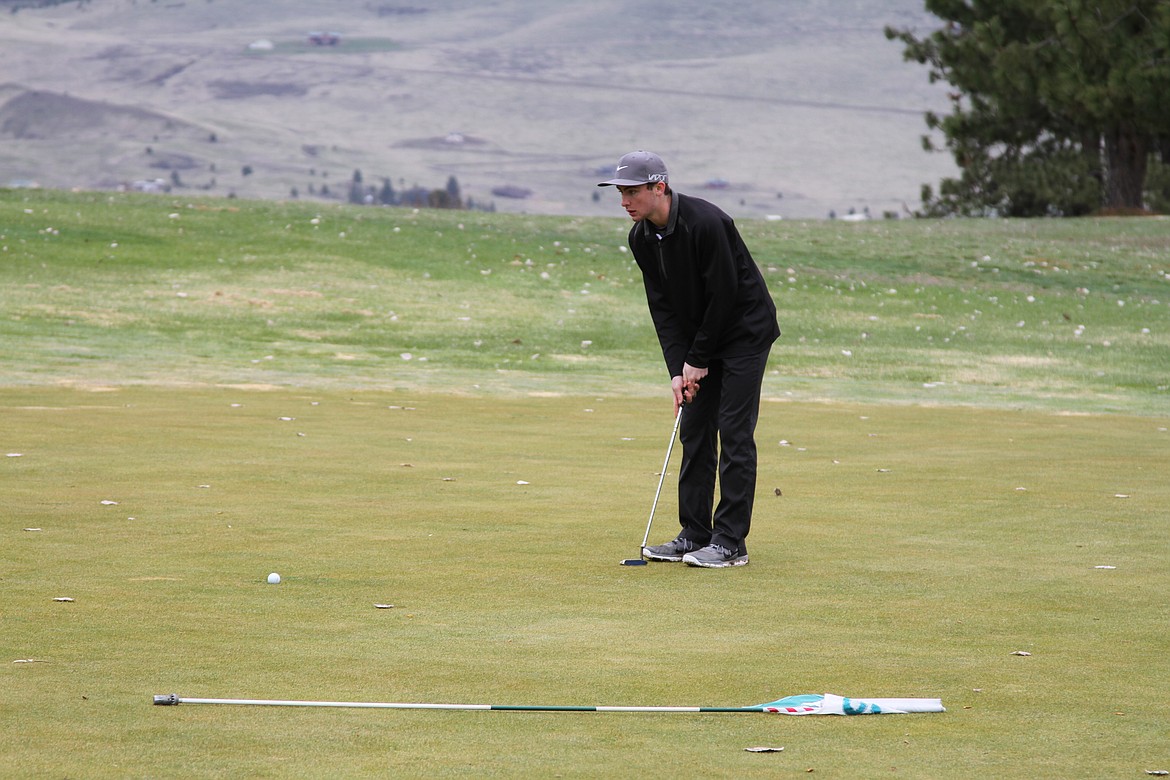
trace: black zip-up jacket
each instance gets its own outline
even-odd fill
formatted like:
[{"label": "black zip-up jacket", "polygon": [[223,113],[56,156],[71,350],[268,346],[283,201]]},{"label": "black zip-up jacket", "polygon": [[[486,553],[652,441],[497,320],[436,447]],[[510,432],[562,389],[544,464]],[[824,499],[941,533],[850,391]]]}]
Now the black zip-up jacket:
[{"label": "black zip-up jacket", "polygon": [[667,226],[659,228],[647,220],[634,224],[629,235],[629,246],[642,273],[650,312],[671,378],[682,374],[684,361],[697,368],[707,368],[712,360],[758,353],[769,347],[780,334],[774,304],[761,273],[730,217],[711,202],[674,192]]}]

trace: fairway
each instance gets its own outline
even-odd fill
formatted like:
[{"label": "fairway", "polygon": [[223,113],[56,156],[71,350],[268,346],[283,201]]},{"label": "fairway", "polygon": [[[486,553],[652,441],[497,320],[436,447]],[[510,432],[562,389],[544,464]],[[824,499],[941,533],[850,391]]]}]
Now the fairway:
[{"label": "fairway", "polygon": [[[1156,220],[1049,222],[749,223],[745,229],[776,297],[783,336],[772,354],[758,433],[760,470],[749,567],[714,572],[669,564],[618,566],[638,550],[673,420],[660,358],[620,222],[76,194],[0,192],[0,490],[6,508],[1,547],[0,763],[12,777],[524,777],[673,776],[1134,777],[1170,766],[1162,701],[1170,671],[1166,509],[1170,504],[1170,222]],[[828,692],[855,697],[941,697],[945,714],[811,719],[761,714],[391,711],[152,705],[152,696],[523,705],[746,707],[790,695]],[[675,532],[670,473],[651,539]]]}]

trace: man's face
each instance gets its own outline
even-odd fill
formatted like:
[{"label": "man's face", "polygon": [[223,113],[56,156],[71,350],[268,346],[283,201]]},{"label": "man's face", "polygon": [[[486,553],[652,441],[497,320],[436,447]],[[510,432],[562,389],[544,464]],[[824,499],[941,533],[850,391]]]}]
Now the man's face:
[{"label": "man's face", "polygon": [[660,191],[662,186],[656,183],[642,185],[624,186],[616,186],[621,196],[621,204],[634,222],[639,222],[645,219],[660,208],[662,195]]}]

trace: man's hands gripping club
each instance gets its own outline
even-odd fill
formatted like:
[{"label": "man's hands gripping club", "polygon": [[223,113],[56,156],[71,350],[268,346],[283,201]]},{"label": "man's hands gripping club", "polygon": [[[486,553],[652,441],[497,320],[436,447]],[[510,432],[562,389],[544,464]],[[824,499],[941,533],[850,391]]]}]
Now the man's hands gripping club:
[{"label": "man's hands gripping club", "polygon": [[672,388],[674,396],[674,411],[677,416],[680,407],[684,404],[690,403],[698,393],[701,380],[707,376],[708,368],[697,368],[685,362],[682,375],[673,377],[672,382]]}]

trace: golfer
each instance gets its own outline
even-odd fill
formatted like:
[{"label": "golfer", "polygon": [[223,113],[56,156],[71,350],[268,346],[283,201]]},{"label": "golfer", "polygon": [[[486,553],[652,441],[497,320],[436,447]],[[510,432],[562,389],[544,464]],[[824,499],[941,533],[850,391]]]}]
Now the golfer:
[{"label": "golfer", "polygon": [[[659,155],[637,150],[620,158],[613,177],[597,186],[616,186],[622,205],[634,222],[627,240],[642,274],[649,308],[670,377],[676,414],[684,407],[679,431],[683,453],[678,485],[680,533],[672,542],[644,548],[645,557],[657,561],[682,561],[694,567],[717,568],[745,565],[749,562],[746,544],[752,517],[757,470],[757,453],[754,436],[758,416],[762,381],[772,343],[780,335],[774,304],[762,275],[731,218],[712,203],[671,190],[666,167]],[[720,491],[719,505],[713,508],[717,473]]]}]

